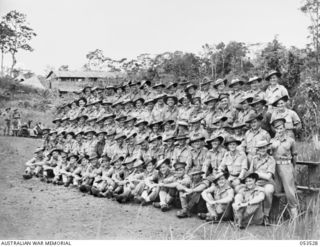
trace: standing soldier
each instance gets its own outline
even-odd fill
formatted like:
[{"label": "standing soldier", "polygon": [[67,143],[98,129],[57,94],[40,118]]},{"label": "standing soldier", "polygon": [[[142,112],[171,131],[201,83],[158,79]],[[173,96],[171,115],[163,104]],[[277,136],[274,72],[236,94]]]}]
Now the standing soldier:
[{"label": "standing soldier", "polygon": [[264,189],[256,185],[259,178],[258,174],[252,173],[245,177],[245,187],[240,190],[236,195],[232,207],[233,207],[236,224],[240,229],[244,229],[247,224],[262,224],[264,216],[263,213],[263,206],[262,204],[265,198]]},{"label": "standing soldier", "polygon": [[276,132],[276,136],[271,140],[271,147],[273,155],[276,162],[276,171],[275,176],[276,188],[276,192],[280,192],[284,189],[291,213],[292,218],[296,218],[298,215],[298,200],[296,196],[296,189],[294,177],[294,167],[296,160],[296,156],[297,154],[295,140],[286,134],[285,123],[285,119],[275,119],[272,124]]},{"label": "standing soldier", "polygon": [[4,135],[10,135],[11,133],[11,114],[10,112],[11,108],[6,108],[4,113],[2,115],[4,119],[5,123],[4,130]]}]

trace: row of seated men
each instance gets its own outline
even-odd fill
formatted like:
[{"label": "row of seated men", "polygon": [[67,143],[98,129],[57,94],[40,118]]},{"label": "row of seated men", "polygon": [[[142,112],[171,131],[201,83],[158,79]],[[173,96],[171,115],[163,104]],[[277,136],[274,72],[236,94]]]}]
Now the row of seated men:
[{"label": "row of seated men", "polygon": [[[82,191],[91,193],[97,196],[113,198],[122,203],[133,201],[146,205],[151,204],[163,211],[169,210],[172,206],[175,198],[179,198],[182,209],[177,212],[177,217],[182,218],[190,216],[192,212],[197,212],[200,218],[215,222],[234,217],[239,227],[243,228],[248,222],[268,225],[273,193],[284,188],[292,216],[296,217],[298,213],[298,204],[295,191],[294,176],[294,165],[296,153],[294,139],[289,136],[283,118],[272,121],[273,129],[277,132],[272,140],[267,131],[261,128],[262,116],[254,113],[247,123],[250,127],[246,132],[243,140],[236,138],[236,134],[231,132],[225,135],[214,134],[209,137],[199,134],[190,135],[186,133],[182,134],[143,136],[135,132],[127,135],[123,133],[90,130],[77,132],[58,132],[54,129],[48,133],[43,146],[36,150],[35,157],[27,162],[24,178],[39,176],[45,181],[77,187]],[[198,209],[203,199],[206,203],[206,213]]]}]

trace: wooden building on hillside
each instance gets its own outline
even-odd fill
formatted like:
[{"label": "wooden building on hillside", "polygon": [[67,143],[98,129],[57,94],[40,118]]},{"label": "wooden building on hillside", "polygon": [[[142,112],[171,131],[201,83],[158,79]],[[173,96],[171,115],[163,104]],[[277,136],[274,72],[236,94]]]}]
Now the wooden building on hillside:
[{"label": "wooden building on hillside", "polygon": [[53,89],[57,90],[61,93],[66,93],[71,92],[78,91],[87,86],[97,86],[102,87],[107,85],[109,80],[112,79],[119,78],[124,75],[120,73],[115,72],[97,71],[50,71],[46,78],[49,86],[49,89]]}]

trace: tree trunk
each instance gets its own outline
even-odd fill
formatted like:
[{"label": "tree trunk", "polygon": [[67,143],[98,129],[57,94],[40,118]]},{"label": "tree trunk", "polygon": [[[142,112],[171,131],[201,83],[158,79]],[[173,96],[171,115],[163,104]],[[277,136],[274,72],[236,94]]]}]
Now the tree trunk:
[{"label": "tree trunk", "polygon": [[3,78],[4,74],[4,65],[3,67],[4,53],[2,49],[1,51],[1,75]]},{"label": "tree trunk", "polygon": [[12,65],[10,71],[10,75],[12,78],[13,72],[14,66],[15,66],[17,62],[15,56],[15,52],[11,53],[12,55]]}]

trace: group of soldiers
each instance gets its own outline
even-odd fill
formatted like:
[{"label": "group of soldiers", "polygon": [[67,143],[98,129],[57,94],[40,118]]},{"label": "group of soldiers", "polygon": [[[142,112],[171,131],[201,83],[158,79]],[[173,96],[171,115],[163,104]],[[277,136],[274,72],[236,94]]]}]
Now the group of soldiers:
[{"label": "group of soldiers", "polygon": [[3,130],[3,135],[7,136],[11,135],[16,136],[18,131],[21,126],[21,115],[18,109],[17,108],[11,109],[11,107],[8,107],[0,114],[2,119],[4,120],[3,125],[4,123]]},{"label": "group of soldiers", "polygon": [[[301,127],[301,122],[296,112],[288,108],[289,95],[285,87],[279,84],[281,73],[277,71],[271,71],[264,79],[258,76],[253,77],[246,81],[234,77],[229,83],[226,79],[204,80],[199,86],[183,80],[166,84],[147,81],[129,82],[104,88],[86,87],[80,92],[75,92],[75,99],[68,103],[59,106],[54,122],[55,128],[45,130],[43,145],[35,150],[35,156],[26,163],[25,180],[35,176],[50,183],[78,188],[82,192],[113,199],[121,203],[134,202],[145,206],[150,204],[164,212],[174,207],[180,207],[176,217],[183,218],[197,214],[199,218],[212,222],[233,219],[241,230],[249,224],[270,224],[269,217],[274,192],[284,190],[292,218],[298,216],[298,203],[294,178],[294,166],[297,153],[295,146],[295,134]],[[267,89],[263,90],[264,83],[268,83]]]}]

